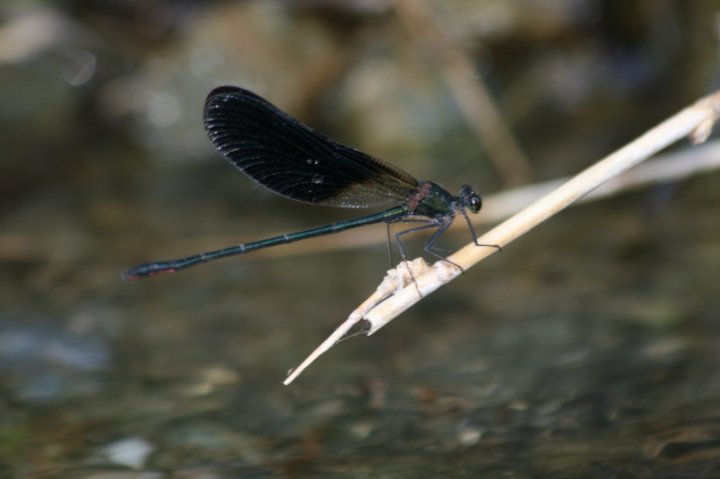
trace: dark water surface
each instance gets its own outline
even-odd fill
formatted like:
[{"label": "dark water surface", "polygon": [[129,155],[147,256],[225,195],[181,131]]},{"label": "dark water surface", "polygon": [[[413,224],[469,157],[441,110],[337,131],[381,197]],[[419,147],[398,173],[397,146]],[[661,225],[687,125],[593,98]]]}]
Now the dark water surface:
[{"label": "dark water surface", "polygon": [[[141,245],[160,241],[139,231],[93,232],[91,204],[74,210],[58,209],[47,225],[30,225],[38,247],[48,248],[46,260],[16,260],[1,272],[0,359],[3,373],[0,424],[0,453],[8,473],[65,477],[598,477],[675,477],[720,475],[720,343],[718,277],[720,265],[717,174],[570,210],[422,302],[373,338],[355,337],[336,347],[289,387],[280,385],[286,371],[297,364],[373,288],[386,267],[384,247],[291,258],[243,258],[206,265],[181,273],[126,284],[118,277],[121,268],[148,257]],[[201,217],[203,212],[189,200],[181,206],[184,215]],[[62,251],[76,250],[71,258],[53,258],[53,243]],[[13,221],[23,225],[24,215],[20,211]]]}]

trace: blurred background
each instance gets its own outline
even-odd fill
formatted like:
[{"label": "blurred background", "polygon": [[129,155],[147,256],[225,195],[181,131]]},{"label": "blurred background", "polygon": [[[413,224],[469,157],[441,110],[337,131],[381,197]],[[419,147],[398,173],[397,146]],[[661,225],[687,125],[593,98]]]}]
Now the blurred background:
[{"label": "blurred background", "polygon": [[[133,283],[121,281],[120,271],[137,263],[181,256],[355,217],[359,212],[293,203],[256,186],[211,148],[202,124],[202,104],[211,88],[227,83],[252,89],[317,130],[455,191],[465,182],[486,193],[574,174],[718,86],[720,5],[717,1],[483,0],[329,0],[263,1],[5,0],[0,13],[0,477],[137,478],[306,477],[720,477],[720,232],[718,172],[658,185],[566,211],[425,300],[371,339],[355,337],[340,344],[288,388],[280,382],[379,282],[388,266],[384,226],[332,236],[323,242],[293,245]],[[448,248],[468,242],[466,231],[445,237]],[[407,243],[411,253],[420,254],[423,237]],[[349,247],[360,237],[366,246]]]}]

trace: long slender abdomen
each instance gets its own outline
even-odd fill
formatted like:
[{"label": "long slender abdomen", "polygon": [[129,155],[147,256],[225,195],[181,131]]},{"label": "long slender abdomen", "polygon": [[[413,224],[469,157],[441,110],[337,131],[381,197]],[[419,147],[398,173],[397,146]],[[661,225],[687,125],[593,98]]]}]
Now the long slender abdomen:
[{"label": "long slender abdomen", "polygon": [[336,233],[363,225],[395,220],[404,217],[407,213],[407,206],[403,205],[376,214],[298,232],[285,234],[262,240],[233,246],[226,248],[199,254],[180,259],[146,263],[138,265],[123,272],[122,277],[127,280],[133,280],[156,275],[162,273],[173,272],[199,264],[229,256],[242,254],[269,247],[293,242],[309,238]]}]

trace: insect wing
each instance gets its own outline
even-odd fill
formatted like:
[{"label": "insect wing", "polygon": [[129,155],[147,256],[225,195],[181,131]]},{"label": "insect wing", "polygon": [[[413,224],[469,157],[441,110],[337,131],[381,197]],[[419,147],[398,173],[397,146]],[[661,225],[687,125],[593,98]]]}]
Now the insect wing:
[{"label": "insect wing", "polygon": [[362,208],[400,204],[417,191],[418,181],[398,168],[354,149],[335,142],[293,118],[256,94],[238,87],[219,87],[208,95],[205,106],[205,124],[208,135],[216,148],[236,166],[258,183],[279,194],[298,201],[352,208]]}]

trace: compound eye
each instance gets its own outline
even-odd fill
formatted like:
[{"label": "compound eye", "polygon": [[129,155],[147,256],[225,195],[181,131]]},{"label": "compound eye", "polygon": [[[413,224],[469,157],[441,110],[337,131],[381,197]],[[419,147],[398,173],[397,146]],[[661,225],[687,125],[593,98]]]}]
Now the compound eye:
[{"label": "compound eye", "polygon": [[480,210],[482,206],[482,201],[479,195],[473,194],[469,199],[469,207],[472,213],[478,213]]}]

